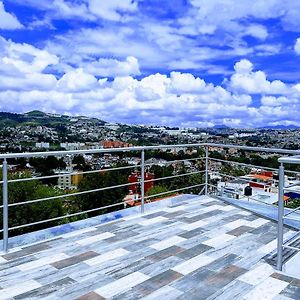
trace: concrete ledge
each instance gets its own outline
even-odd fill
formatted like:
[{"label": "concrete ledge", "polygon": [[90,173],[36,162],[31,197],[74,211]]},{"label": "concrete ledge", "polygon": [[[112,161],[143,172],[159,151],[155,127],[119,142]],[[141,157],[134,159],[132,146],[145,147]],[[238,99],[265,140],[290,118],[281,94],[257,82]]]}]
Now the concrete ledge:
[{"label": "concrete ledge", "polygon": [[[276,222],[278,221],[278,210],[276,206],[268,205],[269,204],[258,203],[248,202],[234,199],[224,196],[213,196],[215,197],[226,202],[238,207],[245,209],[258,215]],[[291,219],[285,219],[284,222],[285,225],[288,226],[293,229],[300,230],[300,214],[293,213],[290,216]],[[293,209],[284,208],[284,213],[287,213]]]},{"label": "concrete ledge", "polygon": [[[96,226],[121,219],[128,216],[132,216],[140,214],[141,209],[140,206],[130,207],[132,208],[123,209],[109,213],[90,218],[77,221],[56,226],[41,230],[32,232],[17,236],[9,238],[9,249],[17,247],[21,247],[30,244],[36,243],[41,241],[46,240],[52,239],[60,235],[71,232],[81,229],[89,227]],[[145,204],[145,214],[152,211],[160,209],[158,208],[175,206],[182,203],[187,200],[200,196],[196,195],[184,194],[180,195]],[[3,240],[0,240],[1,245],[0,249],[3,250]]]}]

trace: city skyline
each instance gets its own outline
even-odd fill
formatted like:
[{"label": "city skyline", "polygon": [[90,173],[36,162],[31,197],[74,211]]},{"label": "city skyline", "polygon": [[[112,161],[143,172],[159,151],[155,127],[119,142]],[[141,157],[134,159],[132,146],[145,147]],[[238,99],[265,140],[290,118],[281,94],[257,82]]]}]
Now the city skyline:
[{"label": "city skyline", "polygon": [[223,124],[232,127],[260,127],[274,125],[299,125],[300,74],[297,68],[300,53],[299,4],[276,1],[218,1],[186,0],[166,1],[162,4],[156,0],[124,0],[102,1],[90,0],[68,1],[7,0],[0,2],[0,45],[1,57],[0,80],[0,110],[21,113],[35,109],[47,112],[97,117],[106,121],[133,124],[151,124],[188,127],[203,127]]}]

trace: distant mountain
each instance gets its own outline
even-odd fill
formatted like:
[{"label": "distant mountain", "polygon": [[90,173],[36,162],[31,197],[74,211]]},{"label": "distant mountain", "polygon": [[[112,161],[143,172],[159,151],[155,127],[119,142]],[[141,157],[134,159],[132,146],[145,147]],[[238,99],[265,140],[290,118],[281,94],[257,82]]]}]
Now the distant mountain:
[{"label": "distant mountain", "polygon": [[43,117],[47,116],[47,114],[43,112],[36,110],[32,111],[31,111],[24,114],[25,115],[29,117]]},{"label": "distant mountain", "polygon": [[227,126],[222,124],[218,124],[220,125],[215,125],[211,128],[215,129],[219,129],[217,130],[224,129],[229,129],[231,128]]},{"label": "distant mountain", "polygon": [[273,126],[266,126],[259,128],[262,129],[277,130],[290,130],[299,129],[299,126],[293,125],[275,125]]}]

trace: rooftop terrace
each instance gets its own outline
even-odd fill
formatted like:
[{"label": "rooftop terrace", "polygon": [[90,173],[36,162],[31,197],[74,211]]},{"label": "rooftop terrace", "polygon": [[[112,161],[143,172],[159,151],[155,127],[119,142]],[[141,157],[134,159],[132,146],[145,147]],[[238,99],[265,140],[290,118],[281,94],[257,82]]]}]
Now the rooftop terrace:
[{"label": "rooftop terrace", "polygon": [[[299,176],[299,168],[288,169],[291,164],[300,165],[300,150],[290,150],[215,144],[190,144],[87,150],[0,154],[2,165],[2,178],[0,187],[2,199],[1,209],[3,226],[0,230],[2,236],[0,258],[0,299],[196,299],[270,299],[279,300],[300,299],[300,206],[293,209],[284,207],[285,193],[295,191],[300,182],[286,182],[287,175]],[[56,178],[61,175],[22,177],[11,177],[9,166],[17,158],[31,158],[52,156],[63,157],[81,154],[88,155],[135,152],[139,165],[112,166],[79,172],[83,176],[100,173],[105,168],[105,173],[132,169],[141,172],[135,183],[139,189],[139,200],[133,207],[123,209],[128,203],[120,196],[103,198],[103,192],[121,188],[128,189],[132,182],[109,182],[109,186],[96,180],[97,186],[42,198],[24,199],[24,194],[12,193],[16,184]],[[218,175],[225,182],[236,179],[236,175],[231,172],[240,168],[260,168],[259,166],[231,160],[227,156],[221,159],[209,156],[214,149],[252,152],[294,156],[278,158],[278,169],[265,166],[261,169],[273,172],[275,193],[278,197],[278,202],[271,204],[245,193],[239,198],[234,192],[230,195],[219,188],[212,174],[218,170]],[[179,149],[196,150],[196,156],[165,161],[165,165],[191,164],[182,174],[174,166],[172,174],[149,180],[154,183],[172,181],[164,191],[150,196],[145,192],[146,183],[145,172],[153,165],[145,162],[145,154],[153,150],[174,151]],[[47,207],[47,203],[61,198],[64,207],[72,201],[81,201],[73,196],[83,196],[82,201],[97,205],[75,211],[67,210],[53,216],[53,208],[44,216],[28,212],[22,217],[30,205],[38,205],[42,213]],[[190,177],[194,180],[181,182],[171,180]],[[95,198],[102,201],[95,203]]]},{"label": "rooftop terrace", "polygon": [[[276,248],[277,224],[227,202],[206,196],[189,196],[159,209],[149,211],[145,203],[145,213],[128,216],[109,223],[83,228],[39,243],[11,249],[8,253],[0,255],[0,299],[168,299],[286,299],[300,299],[300,280],[286,275],[274,269],[264,258]],[[284,238],[294,235],[294,231],[284,228]]]}]

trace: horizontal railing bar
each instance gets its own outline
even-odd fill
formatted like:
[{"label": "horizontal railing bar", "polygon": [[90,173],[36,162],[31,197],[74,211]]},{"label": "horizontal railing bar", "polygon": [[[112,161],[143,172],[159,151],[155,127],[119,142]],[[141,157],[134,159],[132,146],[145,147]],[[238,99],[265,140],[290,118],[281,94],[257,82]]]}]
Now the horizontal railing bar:
[{"label": "horizontal railing bar", "polygon": [[[226,160],[213,158],[209,157],[209,160],[217,161],[218,162],[231,163],[242,166],[247,167],[259,168],[260,169],[274,171],[278,171],[278,169],[274,168],[267,167],[263,166],[259,166],[250,164],[242,163],[230,160]],[[286,173],[297,174],[299,174],[300,173],[296,171],[286,170],[285,171]]]},{"label": "horizontal railing bar", "polygon": [[91,212],[97,211],[103,209],[109,208],[123,204],[125,204],[131,201],[125,201],[121,202],[105,206],[88,210],[71,214],[66,215],[53,218],[45,220],[43,220],[27,224],[23,224],[18,226],[15,226],[8,229],[10,230],[14,230],[26,227],[42,224],[44,223],[58,220],[75,216]]},{"label": "horizontal railing bar", "polygon": [[145,199],[151,198],[162,195],[170,193],[178,192],[179,191],[193,188],[205,185],[204,182],[203,184],[199,184],[195,185],[182,188],[178,189],[165,192],[159,193],[154,195],[148,196],[145,197]]},{"label": "horizontal railing bar", "polygon": [[0,154],[0,159],[17,158],[24,157],[39,157],[72,155],[83,154],[94,154],[116,152],[127,152],[134,151],[151,150],[155,150],[175,148],[182,148],[205,147],[226,148],[226,149],[230,148],[251,151],[271,153],[290,154],[300,154],[300,150],[292,150],[273,148],[252,147],[246,146],[234,145],[230,144],[228,145],[224,144],[204,143],[197,143],[195,144],[181,144],[167,145],[145,146],[139,146],[119,148],[110,148],[100,149],[82,150],[60,151],[36,152],[14,153]]},{"label": "horizontal railing bar", "polygon": [[208,186],[209,186],[213,187],[218,188],[216,185],[210,184],[208,182]]},{"label": "horizontal railing bar", "polygon": [[278,159],[279,163],[292,164],[300,164],[300,158],[296,157],[282,157]]},{"label": "horizontal railing bar", "polygon": [[255,147],[249,146],[245,146],[229,144],[228,145],[224,144],[205,143],[203,146],[214,147],[219,148],[223,148],[230,149],[228,148],[243,150],[259,152],[273,153],[288,154],[300,154],[300,150],[292,150],[276,148]]},{"label": "horizontal railing bar", "polygon": [[[199,157],[195,158],[186,159],[178,160],[166,161],[162,164],[167,165],[174,163],[181,162],[190,161],[199,160],[203,160],[206,158],[204,157]],[[158,164],[152,163],[146,163],[145,166],[151,166],[156,165]]]},{"label": "horizontal railing bar", "polygon": [[286,245],[290,246],[290,245],[296,241],[298,241],[298,240],[300,236],[300,231],[297,232],[297,233],[290,238],[285,240],[283,244]]},{"label": "horizontal railing bar", "polygon": [[300,248],[295,247],[286,245],[282,245],[283,248],[286,248],[291,250],[300,251]]},{"label": "horizontal railing bar", "polygon": [[9,207],[17,206],[22,205],[28,204],[45,201],[51,200],[64,198],[76,196],[91,193],[98,192],[111,189],[125,187],[125,186],[129,186],[133,184],[137,184],[140,182],[132,182],[134,183],[129,183],[112,186],[105,187],[96,189],[78,192],[73,193],[69,194],[60,195],[44,198],[31,200],[22,202],[12,203],[8,204]]},{"label": "horizontal railing bar", "polygon": [[300,180],[299,182],[291,184],[288,186],[284,187],[284,189],[287,189],[300,185]]},{"label": "horizontal railing bar", "polygon": [[75,175],[80,175],[98,173],[111,171],[120,170],[130,169],[133,168],[140,167],[140,165],[136,165],[138,166],[128,166],[120,167],[105,169],[100,169],[88,171],[84,171],[76,172],[66,173],[51,175],[37,177],[33,177],[16,179],[8,180],[8,183],[17,182],[22,182],[26,181],[39,180],[53,178],[70,176]]},{"label": "horizontal railing bar", "polygon": [[[169,191],[168,191],[161,194],[166,194],[182,190],[192,188],[194,188],[195,186],[191,186],[192,187],[188,186],[190,187],[181,188],[177,190]],[[129,200],[126,202],[131,202],[140,201],[143,199],[141,198],[135,198],[137,199]],[[157,196],[155,195],[151,195],[144,198],[146,201],[146,198],[149,198]],[[204,185],[205,187],[205,183],[197,185],[196,185],[196,187],[201,186]]]},{"label": "horizontal railing bar", "polygon": [[[141,165],[131,165],[133,166],[129,166],[110,168],[106,168],[88,171],[84,171],[65,173],[36,177],[22,178],[18,179],[14,179],[8,180],[8,183],[29,181],[46,179],[62,177],[77,175],[91,174],[96,173],[106,172],[119,170],[123,170],[137,168],[141,167]],[[164,164],[170,164],[176,162],[180,162],[197,160],[201,160],[204,158],[193,158],[191,159],[176,160],[170,161],[168,161]],[[156,164],[149,163],[149,164],[145,164],[145,166],[151,166]],[[0,183],[4,183],[2,182],[0,181]]]},{"label": "horizontal railing bar", "polygon": [[250,167],[262,169],[274,171],[278,171],[278,169],[267,167],[259,166],[250,164],[242,163],[230,160],[226,160],[214,158],[209,157],[209,160],[215,161],[219,162],[230,163],[246,167]]},{"label": "horizontal railing bar", "polygon": [[116,152],[126,152],[148,150],[155,150],[175,148],[184,148],[203,147],[206,145],[201,143],[195,144],[182,144],[168,145],[146,146],[135,146],[131,147],[113,148],[96,149],[86,150],[81,150],[59,151],[37,152],[14,153],[0,154],[0,159],[17,158],[24,157],[31,158],[29,157],[58,156],[70,155],[87,154],[96,154]]},{"label": "horizontal railing bar", "polygon": [[300,189],[285,188],[283,190],[286,192],[290,192],[299,193],[300,195]]},{"label": "horizontal railing bar", "polygon": [[294,209],[293,209],[287,213],[283,215],[285,217],[293,213],[298,211],[300,208],[300,206],[298,207]]},{"label": "horizontal railing bar", "polygon": [[[11,203],[7,206],[11,207],[40,202],[45,201],[70,197],[85,194],[102,191],[110,189],[118,188],[128,186],[135,184],[140,184],[140,181],[135,181],[137,182],[128,183],[120,185],[111,186],[102,188],[85,191],[72,193],[71,194],[59,195],[51,197],[37,199],[21,202],[15,203]],[[191,175],[203,173],[205,171],[196,171],[198,172],[194,172],[183,174],[166,177],[159,178],[157,179],[145,180],[145,183],[154,181],[167,179],[174,178]]]},{"label": "horizontal railing bar", "polygon": [[[37,225],[44,223],[58,220],[71,217],[82,214],[97,211],[103,209],[109,208],[123,204],[126,204],[135,201],[141,200],[141,198],[140,198],[132,200],[124,201],[110,205],[98,208],[88,210],[71,214],[66,215],[49,219],[45,220],[43,220],[27,224],[23,224],[18,226],[15,226],[8,229],[10,230],[14,230],[26,227]],[[145,197],[146,198],[150,198],[158,196],[169,193],[175,192],[177,191],[189,189],[205,185],[206,184],[197,184],[199,185],[195,185],[174,190]]]},{"label": "horizontal railing bar", "polygon": [[197,171],[188,173],[175,175],[163,177],[157,178],[146,180],[143,182],[145,183],[158,181],[163,180],[175,178],[187,176],[196,174],[205,173],[205,170],[200,170],[202,171]]}]

